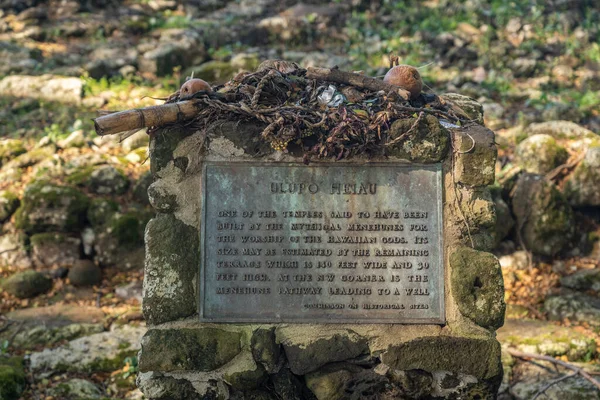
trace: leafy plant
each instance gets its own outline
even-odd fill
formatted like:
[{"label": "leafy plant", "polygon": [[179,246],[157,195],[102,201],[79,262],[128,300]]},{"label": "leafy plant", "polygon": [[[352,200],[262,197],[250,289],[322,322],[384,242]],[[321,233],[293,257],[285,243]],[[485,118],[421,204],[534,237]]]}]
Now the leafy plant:
[{"label": "leafy plant", "polygon": [[9,340],[6,339],[0,342],[0,355],[4,355],[7,354],[8,350],[8,348],[10,345],[10,344]]},{"label": "leafy plant", "polygon": [[125,365],[122,371],[123,371],[122,378],[126,379],[132,375],[137,374],[139,370],[138,364],[138,360],[136,356],[131,356],[133,357],[127,357],[124,361]]}]

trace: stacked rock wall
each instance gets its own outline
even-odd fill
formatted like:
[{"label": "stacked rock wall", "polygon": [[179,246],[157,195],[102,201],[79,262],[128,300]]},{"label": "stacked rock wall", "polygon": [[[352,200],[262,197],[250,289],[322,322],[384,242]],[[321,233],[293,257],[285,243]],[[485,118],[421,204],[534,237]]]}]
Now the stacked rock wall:
[{"label": "stacked rock wall", "polygon": [[[149,329],[142,342],[138,385],[149,399],[362,399],[493,398],[502,379],[499,344],[494,331],[504,323],[503,277],[497,259],[487,251],[493,249],[496,218],[494,202],[487,186],[493,183],[496,154],[493,132],[474,122],[466,126],[445,128],[433,117],[428,117],[415,135],[384,159],[349,159],[346,163],[397,162],[401,159],[413,162],[442,164],[444,188],[443,210],[444,222],[445,325],[359,324],[221,324],[200,322],[198,307],[201,189],[201,170],[204,161],[245,161],[280,162],[302,164],[302,154],[274,152],[260,140],[260,127],[223,122],[203,132],[176,127],[156,132],[151,141],[151,161],[156,180],[149,189],[150,202],[158,213],[146,228],[146,263],[143,300],[143,310]],[[475,120],[480,119],[481,107],[469,98],[452,95]],[[398,123],[394,135],[402,134],[404,128]]]}]

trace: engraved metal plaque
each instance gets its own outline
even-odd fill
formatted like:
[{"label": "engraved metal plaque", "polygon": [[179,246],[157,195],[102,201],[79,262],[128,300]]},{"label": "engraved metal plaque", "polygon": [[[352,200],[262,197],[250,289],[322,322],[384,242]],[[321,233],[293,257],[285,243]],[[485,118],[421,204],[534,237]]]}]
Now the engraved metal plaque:
[{"label": "engraved metal plaque", "polygon": [[270,163],[205,163],[203,174],[200,283],[200,318],[204,321],[232,322],[423,323],[444,323],[444,278],[442,236],[442,186],[440,165],[420,166],[400,164],[320,164],[307,166]]}]

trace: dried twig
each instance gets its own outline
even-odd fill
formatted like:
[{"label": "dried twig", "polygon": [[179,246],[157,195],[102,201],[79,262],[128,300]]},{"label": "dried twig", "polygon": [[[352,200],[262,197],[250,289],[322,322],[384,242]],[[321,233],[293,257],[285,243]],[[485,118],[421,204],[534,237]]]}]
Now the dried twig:
[{"label": "dried twig", "polygon": [[386,83],[381,80],[354,73],[350,72],[342,71],[338,69],[319,68],[313,67],[308,67],[306,75],[307,79],[313,79],[333,82],[341,84],[350,85],[354,86],[358,88],[365,89],[377,92],[382,90],[390,93],[400,99],[406,101],[410,98],[410,93],[406,90],[390,84]]},{"label": "dried twig", "polygon": [[415,130],[418,126],[422,120],[424,116],[424,112],[419,112],[418,116],[410,128],[405,132],[400,135],[384,145],[387,146],[392,146],[403,140],[403,139]]},{"label": "dried twig", "polygon": [[531,400],[535,400],[540,396],[544,394],[549,389],[553,386],[565,380],[575,376],[579,374],[577,372],[573,372],[573,373],[562,376],[550,382],[539,390],[534,396]]},{"label": "dried twig", "polygon": [[582,368],[576,366],[567,362],[553,358],[553,357],[535,354],[531,353],[527,353],[512,349],[507,349],[507,352],[512,356],[523,359],[534,359],[546,361],[563,367],[572,371],[576,374],[581,376],[588,381],[598,389],[600,390],[600,382],[595,379],[587,372]]},{"label": "dried twig", "polygon": [[549,180],[554,180],[558,178],[561,174],[566,173],[574,168],[583,160],[585,156],[585,152],[583,152],[576,156],[572,157],[565,163],[555,168],[546,174],[545,178]]},{"label": "dried twig", "polygon": [[6,253],[14,251],[16,251],[20,248],[16,247],[18,248],[5,249],[7,250],[0,251],[0,255]]}]

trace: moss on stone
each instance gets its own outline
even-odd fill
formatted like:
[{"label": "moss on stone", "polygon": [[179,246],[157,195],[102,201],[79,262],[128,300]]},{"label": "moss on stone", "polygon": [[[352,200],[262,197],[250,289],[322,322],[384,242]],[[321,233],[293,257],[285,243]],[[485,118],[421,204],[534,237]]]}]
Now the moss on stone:
[{"label": "moss on stone", "polygon": [[421,369],[429,372],[440,371],[451,371],[471,375],[481,379],[493,379],[502,376],[501,355],[501,347],[499,342],[492,338],[475,338],[443,336],[423,337],[391,347],[381,356],[382,362],[394,369],[401,370]]},{"label": "moss on stone", "polygon": [[566,149],[558,144],[555,139],[551,136],[543,134],[538,134],[529,137],[518,145],[515,152],[515,157],[517,164],[521,166],[528,172],[542,174],[548,173],[553,169],[564,163],[568,158],[568,153]]},{"label": "moss on stone", "polygon": [[276,343],[275,328],[270,329],[258,329],[254,331],[251,340],[252,353],[255,360],[263,365],[267,371],[271,373],[275,371],[279,363],[279,360],[281,353],[280,345]]},{"label": "moss on stone", "polygon": [[14,357],[6,358],[0,357],[0,399],[7,400],[17,400],[20,396],[26,384],[25,373],[23,366],[23,359],[20,357]]},{"label": "moss on stone", "polygon": [[583,160],[577,166],[570,176],[568,176],[564,186],[564,193],[570,204],[574,206],[600,206],[600,145],[590,147],[587,151]]},{"label": "moss on stone", "polygon": [[495,166],[497,155],[497,151],[494,132],[478,124],[470,123],[472,124],[465,124],[464,129],[456,131],[454,147],[460,152],[456,154],[454,166],[455,170],[455,178],[457,182],[469,186],[485,186],[493,184],[495,179]]},{"label": "moss on stone", "polygon": [[151,216],[147,213],[135,211],[131,211],[126,213],[113,215],[108,224],[111,235],[116,239],[120,246],[134,246],[143,244],[144,240],[144,231],[146,224]]},{"label": "moss on stone", "polygon": [[74,170],[67,176],[66,181],[72,185],[85,186],[95,168],[93,165],[88,165],[86,166],[82,166]]},{"label": "moss on stone", "polygon": [[299,336],[297,341],[287,340],[282,343],[292,372],[297,375],[302,375],[315,370],[324,365],[329,363],[342,361],[356,357],[369,353],[368,343],[366,339],[352,331],[336,333],[329,336],[316,338],[308,342],[304,336]]},{"label": "moss on stone", "polygon": [[498,261],[494,255],[474,250],[466,247],[462,247],[453,252],[450,257],[450,263],[452,268],[451,279],[452,293],[461,313],[483,327],[490,329],[496,329],[502,326],[504,322],[504,315],[506,306],[504,300],[504,285],[500,266]]},{"label": "moss on stone", "polygon": [[473,98],[466,96],[454,93],[447,93],[440,96],[445,100],[449,102],[457,108],[457,111],[464,113],[467,117],[481,125],[485,124],[484,123],[484,113],[483,106]]},{"label": "moss on stone", "polygon": [[[120,352],[119,351],[118,355],[112,358],[107,358],[95,361],[86,366],[85,370],[89,372],[110,372],[115,371],[121,369],[124,365],[126,358],[130,357],[134,357],[138,355],[138,350],[124,350]],[[68,368],[64,370],[72,370],[72,368]],[[57,365],[56,369],[61,370]]]},{"label": "moss on stone", "polygon": [[34,149],[20,155],[10,161],[7,165],[9,165],[20,168],[26,168],[34,165],[44,160],[53,156],[56,150],[54,146],[47,146]]},{"label": "moss on stone", "polygon": [[87,196],[73,187],[57,185],[45,182],[35,182],[27,187],[20,207],[15,214],[15,226],[28,232],[33,233],[51,231],[72,231],[80,229],[85,222],[86,212],[89,205],[89,200]]},{"label": "moss on stone", "polygon": [[173,158],[173,152],[181,141],[186,137],[191,135],[195,132],[190,129],[183,129],[177,126],[172,127],[162,128],[151,137],[150,144],[150,150],[151,172],[154,175],[168,164]]},{"label": "moss on stone", "polygon": [[234,67],[228,62],[213,60],[214,61],[209,61],[195,68],[195,72],[194,76],[198,78],[202,79],[208,82],[225,82],[233,77],[237,73],[238,69]]},{"label": "moss on stone", "polygon": [[91,225],[95,227],[103,225],[110,221],[114,214],[118,211],[119,207],[118,203],[112,200],[104,198],[95,198],[91,200],[91,201],[87,211],[87,218]]},{"label": "moss on stone", "polygon": [[9,219],[12,215],[19,207],[20,201],[18,197],[14,192],[7,190],[0,192],[0,223],[5,221]]},{"label": "moss on stone", "polygon": [[196,293],[194,285],[197,276],[199,252],[199,237],[197,229],[185,224],[170,214],[160,214],[147,224],[146,231],[146,261],[143,310],[146,321],[150,324],[157,324],[188,316],[196,312],[197,306]]},{"label": "moss on stone", "polygon": [[142,350],[139,362],[140,371],[178,371],[183,370],[212,371],[226,364],[241,352],[241,334],[214,328],[200,328],[198,329],[154,329],[147,332],[142,341]]},{"label": "moss on stone", "polygon": [[252,361],[253,365],[249,365],[242,369],[242,370],[231,373],[226,373],[223,378],[233,389],[240,390],[250,390],[258,388],[263,383],[267,376],[267,374],[263,366]]},{"label": "moss on stone", "polygon": [[[407,137],[389,150],[389,154],[412,162],[427,163],[433,163],[438,162],[444,158],[449,148],[449,133],[445,128],[441,126],[437,118],[432,115],[428,115],[421,119],[417,126],[409,133]],[[411,130],[416,121],[416,117],[409,119],[400,119],[395,121],[390,128],[391,141],[392,140],[405,134]]]},{"label": "moss on stone", "polygon": [[48,232],[44,233],[35,234],[30,237],[30,242],[32,246],[35,246],[47,244],[61,243],[65,242],[67,236],[59,233],[53,232]]},{"label": "moss on stone", "polygon": [[46,292],[52,288],[52,280],[44,275],[36,271],[29,270],[29,271],[18,272],[7,279],[2,283],[2,288],[11,294],[19,298],[30,298]]},{"label": "moss on stone", "polygon": [[518,224],[522,226],[521,231],[524,243],[530,251],[540,255],[553,256],[565,248],[574,236],[575,224],[573,211],[565,197],[552,182],[545,180],[543,176],[531,174],[522,174],[517,182],[512,203],[512,208]]},{"label": "moss on stone", "polygon": [[26,152],[26,149],[24,145],[22,140],[14,139],[5,139],[0,141],[0,166],[1,166],[10,160]]}]

